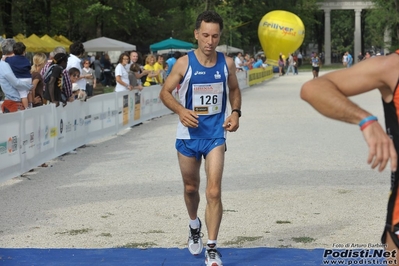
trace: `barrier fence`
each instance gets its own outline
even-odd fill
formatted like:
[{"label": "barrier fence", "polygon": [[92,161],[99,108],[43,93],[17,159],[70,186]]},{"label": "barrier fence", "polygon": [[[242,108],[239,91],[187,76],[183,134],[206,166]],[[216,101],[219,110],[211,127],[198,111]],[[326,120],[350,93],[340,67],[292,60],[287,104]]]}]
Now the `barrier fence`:
[{"label": "barrier fence", "polygon": [[[0,182],[16,177],[48,161],[83,145],[98,139],[116,134],[120,131],[148,120],[172,113],[164,106],[159,97],[161,87],[158,85],[144,88],[141,92],[135,91],[107,93],[90,98],[87,102],[77,101],[68,104],[64,107],[52,104],[14,113],[0,114]],[[236,73],[241,90],[250,85],[264,81],[273,77],[272,67]]]}]

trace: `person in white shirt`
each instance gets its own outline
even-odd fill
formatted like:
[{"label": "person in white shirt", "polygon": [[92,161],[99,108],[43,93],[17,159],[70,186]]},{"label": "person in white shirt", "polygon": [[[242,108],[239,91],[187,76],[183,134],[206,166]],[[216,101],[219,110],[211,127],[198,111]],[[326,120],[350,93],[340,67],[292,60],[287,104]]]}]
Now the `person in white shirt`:
[{"label": "person in white shirt", "polygon": [[244,62],[243,61],[243,57],[241,52],[239,52],[235,58],[234,60],[237,71],[242,71],[243,69]]},{"label": "person in white shirt", "polygon": [[[81,74],[82,72],[82,65],[80,57],[82,57],[85,51],[84,46],[81,42],[74,42],[74,43],[70,45],[70,56],[68,59],[68,61],[66,69],[68,70],[73,67],[77,68]],[[81,75],[77,81],[78,86],[83,90],[86,90],[86,78],[90,78],[89,75],[85,76]]]},{"label": "person in white shirt", "polygon": [[127,53],[122,53],[119,57],[118,64],[115,69],[115,73],[116,83],[115,91],[117,92],[130,90],[130,92],[133,88],[129,81],[129,76],[128,72],[125,67],[129,62],[129,54]]}]

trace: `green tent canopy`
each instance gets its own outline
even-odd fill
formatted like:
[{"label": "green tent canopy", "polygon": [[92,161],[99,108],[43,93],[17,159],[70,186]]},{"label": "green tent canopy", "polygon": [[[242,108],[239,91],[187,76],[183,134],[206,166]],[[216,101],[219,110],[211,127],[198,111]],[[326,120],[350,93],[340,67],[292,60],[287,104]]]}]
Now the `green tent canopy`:
[{"label": "green tent canopy", "polygon": [[195,44],[183,41],[170,37],[170,38],[154,44],[150,45],[150,49],[152,52],[156,52],[160,50],[171,49],[177,50],[178,49],[194,49],[196,45]]}]

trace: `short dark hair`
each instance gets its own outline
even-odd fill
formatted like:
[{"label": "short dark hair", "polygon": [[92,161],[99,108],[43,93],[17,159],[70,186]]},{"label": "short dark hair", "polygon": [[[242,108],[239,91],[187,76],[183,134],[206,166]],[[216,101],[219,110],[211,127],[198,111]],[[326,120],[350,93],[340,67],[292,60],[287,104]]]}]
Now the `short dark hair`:
[{"label": "short dark hair", "polygon": [[176,60],[177,59],[181,57],[181,52],[179,51],[175,51],[173,56]]},{"label": "short dark hair", "polygon": [[24,51],[25,53],[26,47],[22,42],[15,42],[17,43],[13,44],[13,51],[15,55],[23,55]]},{"label": "short dark hair", "polygon": [[205,11],[198,15],[195,26],[196,31],[197,30],[200,28],[202,21],[206,22],[207,23],[218,23],[221,31],[223,30],[223,20],[222,18],[217,12],[209,10],[210,11]]},{"label": "short dark hair", "polygon": [[68,59],[68,56],[64,53],[59,53],[55,55],[53,59],[53,64],[59,64],[65,61],[66,63]]},{"label": "short dark hair", "polygon": [[70,49],[70,53],[76,56],[82,55],[85,51],[84,46],[81,42],[75,42],[71,44],[69,48]]}]

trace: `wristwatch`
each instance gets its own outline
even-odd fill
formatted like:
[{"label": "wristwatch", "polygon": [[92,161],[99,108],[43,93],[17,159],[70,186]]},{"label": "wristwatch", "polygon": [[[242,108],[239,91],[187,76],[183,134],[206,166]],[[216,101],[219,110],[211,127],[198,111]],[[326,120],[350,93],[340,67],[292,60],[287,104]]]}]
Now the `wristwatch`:
[{"label": "wristwatch", "polygon": [[241,117],[241,110],[237,109],[233,109],[231,113],[236,112],[238,113],[239,117]]}]

